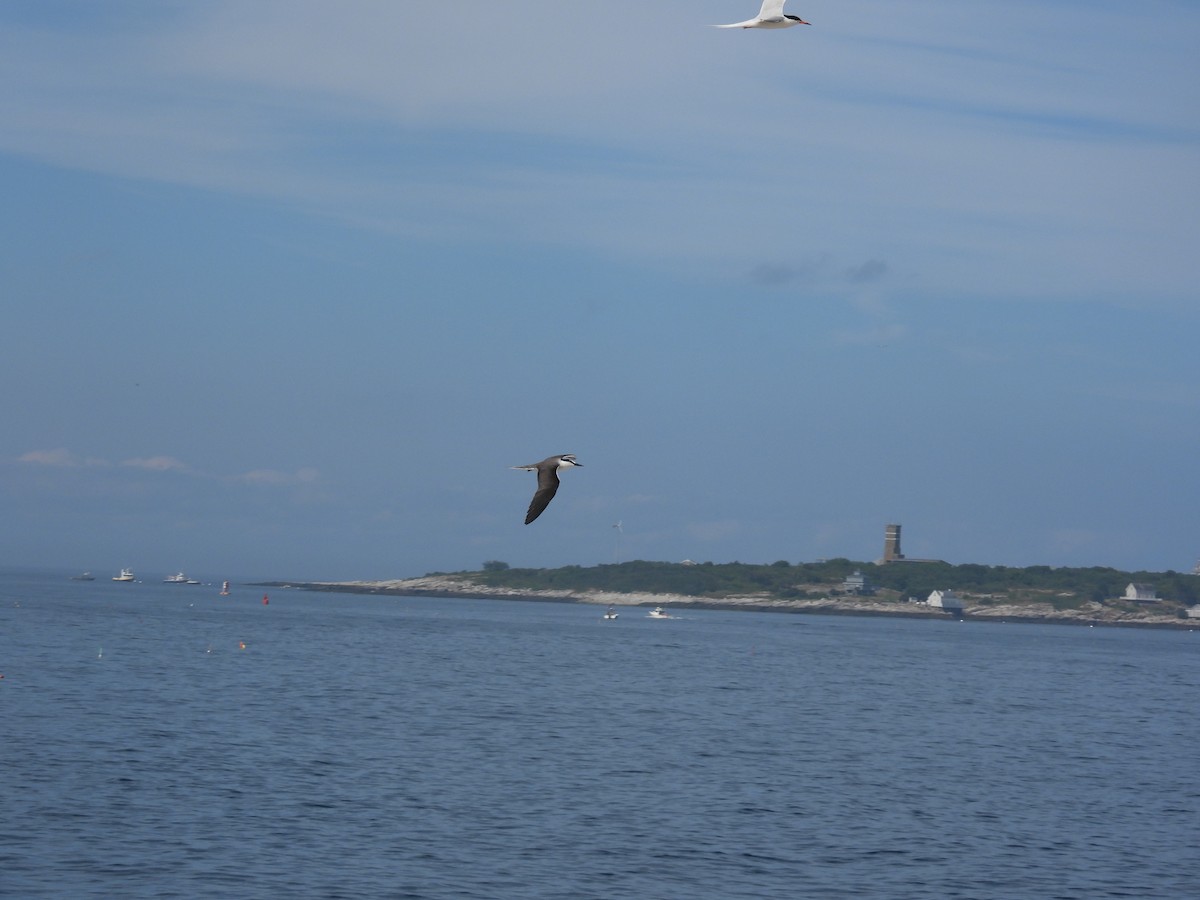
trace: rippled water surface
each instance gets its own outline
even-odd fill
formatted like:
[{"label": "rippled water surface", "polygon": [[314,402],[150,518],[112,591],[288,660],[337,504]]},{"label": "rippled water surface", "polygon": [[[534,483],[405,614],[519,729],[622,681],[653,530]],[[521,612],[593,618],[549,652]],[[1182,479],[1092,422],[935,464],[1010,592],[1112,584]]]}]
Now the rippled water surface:
[{"label": "rippled water surface", "polygon": [[240,586],[223,599],[215,587],[68,581],[65,573],[0,572],[0,894],[16,897],[777,898],[1059,898],[1200,896],[1200,633],[697,611],[659,622],[632,608],[608,623],[584,605],[311,594]]}]

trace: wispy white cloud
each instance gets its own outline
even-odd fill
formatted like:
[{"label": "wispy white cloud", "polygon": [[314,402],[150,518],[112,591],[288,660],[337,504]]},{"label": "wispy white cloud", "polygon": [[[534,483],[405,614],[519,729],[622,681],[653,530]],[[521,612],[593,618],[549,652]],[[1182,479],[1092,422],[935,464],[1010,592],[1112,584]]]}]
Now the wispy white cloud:
[{"label": "wispy white cloud", "polygon": [[271,469],[260,469],[247,472],[236,477],[236,480],[255,485],[282,486],[314,483],[318,478],[318,469],[305,467],[289,472]]},{"label": "wispy white cloud", "polygon": [[[453,28],[411,4],[264,0],[252,3],[179,4],[149,20],[117,16],[84,31],[11,23],[0,36],[0,77],[15,87],[0,98],[3,149],[56,164],[258,195],[370,227],[410,234],[568,242],[625,255],[753,270],[765,246],[902,261],[924,291],[1004,296],[1131,297],[1141,304],[1189,297],[1198,272],[1188,239],[1200,225],[1200,191],[1193,178],[1199,134],[1179,112],[1200,102],[1190,37],[1200,28],[1200,11],[1175,3],[1169,16],[1064,2],[962,4],[912,2],[901,19],[882,1],[831,10],[803,34],[728,34],[701,27],[728,13],[727,4],[669,1],[655,5],[613,2],[591,11],[585,33],[550,0],[524,2],[517,18],[503,5],[472,2]],[[804,268],[785,261],[754,270],[765,284],[800,278]],[[877,266],[847,271],[859,283],[881,276]],[[1035,36],[1020,22],[1024,14],[1040,22]]]},{"label": "wispy white cloud", "polygon": [[63,448],[51,450],[36,450],[28,452],[17,458],[21,462],[33,463],[40,465],[70,467],[79,465],[77,459],[67,450]]},{"label": "wispy white cloud", "polygon": [[50,450],[32,450],[18,457],[19,462],[55,467],[75,468],[84,467],[104,467],[110,465],[106,460],[90,457],[80,457],[65,448],[58,448]]},{"label": "wispy white cloud", "polygon": [[[203,471],[180,459],[167,455],[128,458],[120,462],[119,467],[153,473],[185,475],[191,477],[254,485],[282,487],[313,484],[319,480],[319,471],[312,467],[303,467],[290,471],[262,468],[235,475],[227,475]],[[17,462],[55,468],[109,468],[114,465],[109,461],[94,457],[84,457],[65,448],[31,450],[17,457]]]},{"label": "wispy white cloud", "polygon": [[157,472],[167,472],[171,471],[190,474],[197,474],[191,466],[173,457],[160,455],[146,458],[135,458],[126,460],[121,463],[122,466]]}]

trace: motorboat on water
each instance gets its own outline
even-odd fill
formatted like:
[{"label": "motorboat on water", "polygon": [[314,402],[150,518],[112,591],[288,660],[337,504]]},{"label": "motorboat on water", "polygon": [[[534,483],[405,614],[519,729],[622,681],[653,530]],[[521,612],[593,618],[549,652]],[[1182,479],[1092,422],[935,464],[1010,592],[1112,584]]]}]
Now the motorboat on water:
[{"label": "motorboat on water", "polygon": [[611,605],[604,614],[603,617],[606,620],[613,620],[617,619],[619,615]]},{"label": "motorboat on water", "polygon": [[118,582],[131,582],[135,581],[135,577],[131,569],[127,568],[122,568],[119,575],[112,577],[112,580]]},{"label": "motorboat on water", "polygon": [[656,607],[647,614],[647,617],[658,619],[670,619],[674,618],[661,607]]},{"label": "motorboat on water", "polygon": [[78,575],[71,576],[71,580],[86,581],[94,581],[95,579],[93,575],[89,572],[85,572]]},{"label": "motorboat on water", "polygon": [[180,572],[164,579],[164,583],[175,584],[184,584],[188,583],[188,580],[184,573]]}]

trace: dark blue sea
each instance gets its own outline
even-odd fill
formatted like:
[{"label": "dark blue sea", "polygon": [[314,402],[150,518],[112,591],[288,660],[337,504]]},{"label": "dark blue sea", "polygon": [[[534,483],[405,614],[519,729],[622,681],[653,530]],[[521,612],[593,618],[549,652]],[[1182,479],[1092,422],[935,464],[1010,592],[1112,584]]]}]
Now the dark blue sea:
[{"label": "dark blue sea", "polygon": [[217,587],[148,583],[74,582],[64,573],[0,571],[0,895],[17,898],[687,898],[1188,898],[1200,896],[1200,632],[703,611],[660,622],[628,608],[612,623],[590,605],[306,593],[241,585],[222,598]]}]

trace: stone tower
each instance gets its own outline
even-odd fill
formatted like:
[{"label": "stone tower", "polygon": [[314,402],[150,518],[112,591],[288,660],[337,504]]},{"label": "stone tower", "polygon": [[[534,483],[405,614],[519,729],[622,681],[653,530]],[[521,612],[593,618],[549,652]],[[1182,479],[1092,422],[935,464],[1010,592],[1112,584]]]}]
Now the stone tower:
[{"label": "stone tower", "polygon": [[892,561],[905,559],[901,549],[901,524],[887,524],[885,531],[885,540],[884,551],[882,562],[886,563]]}]

